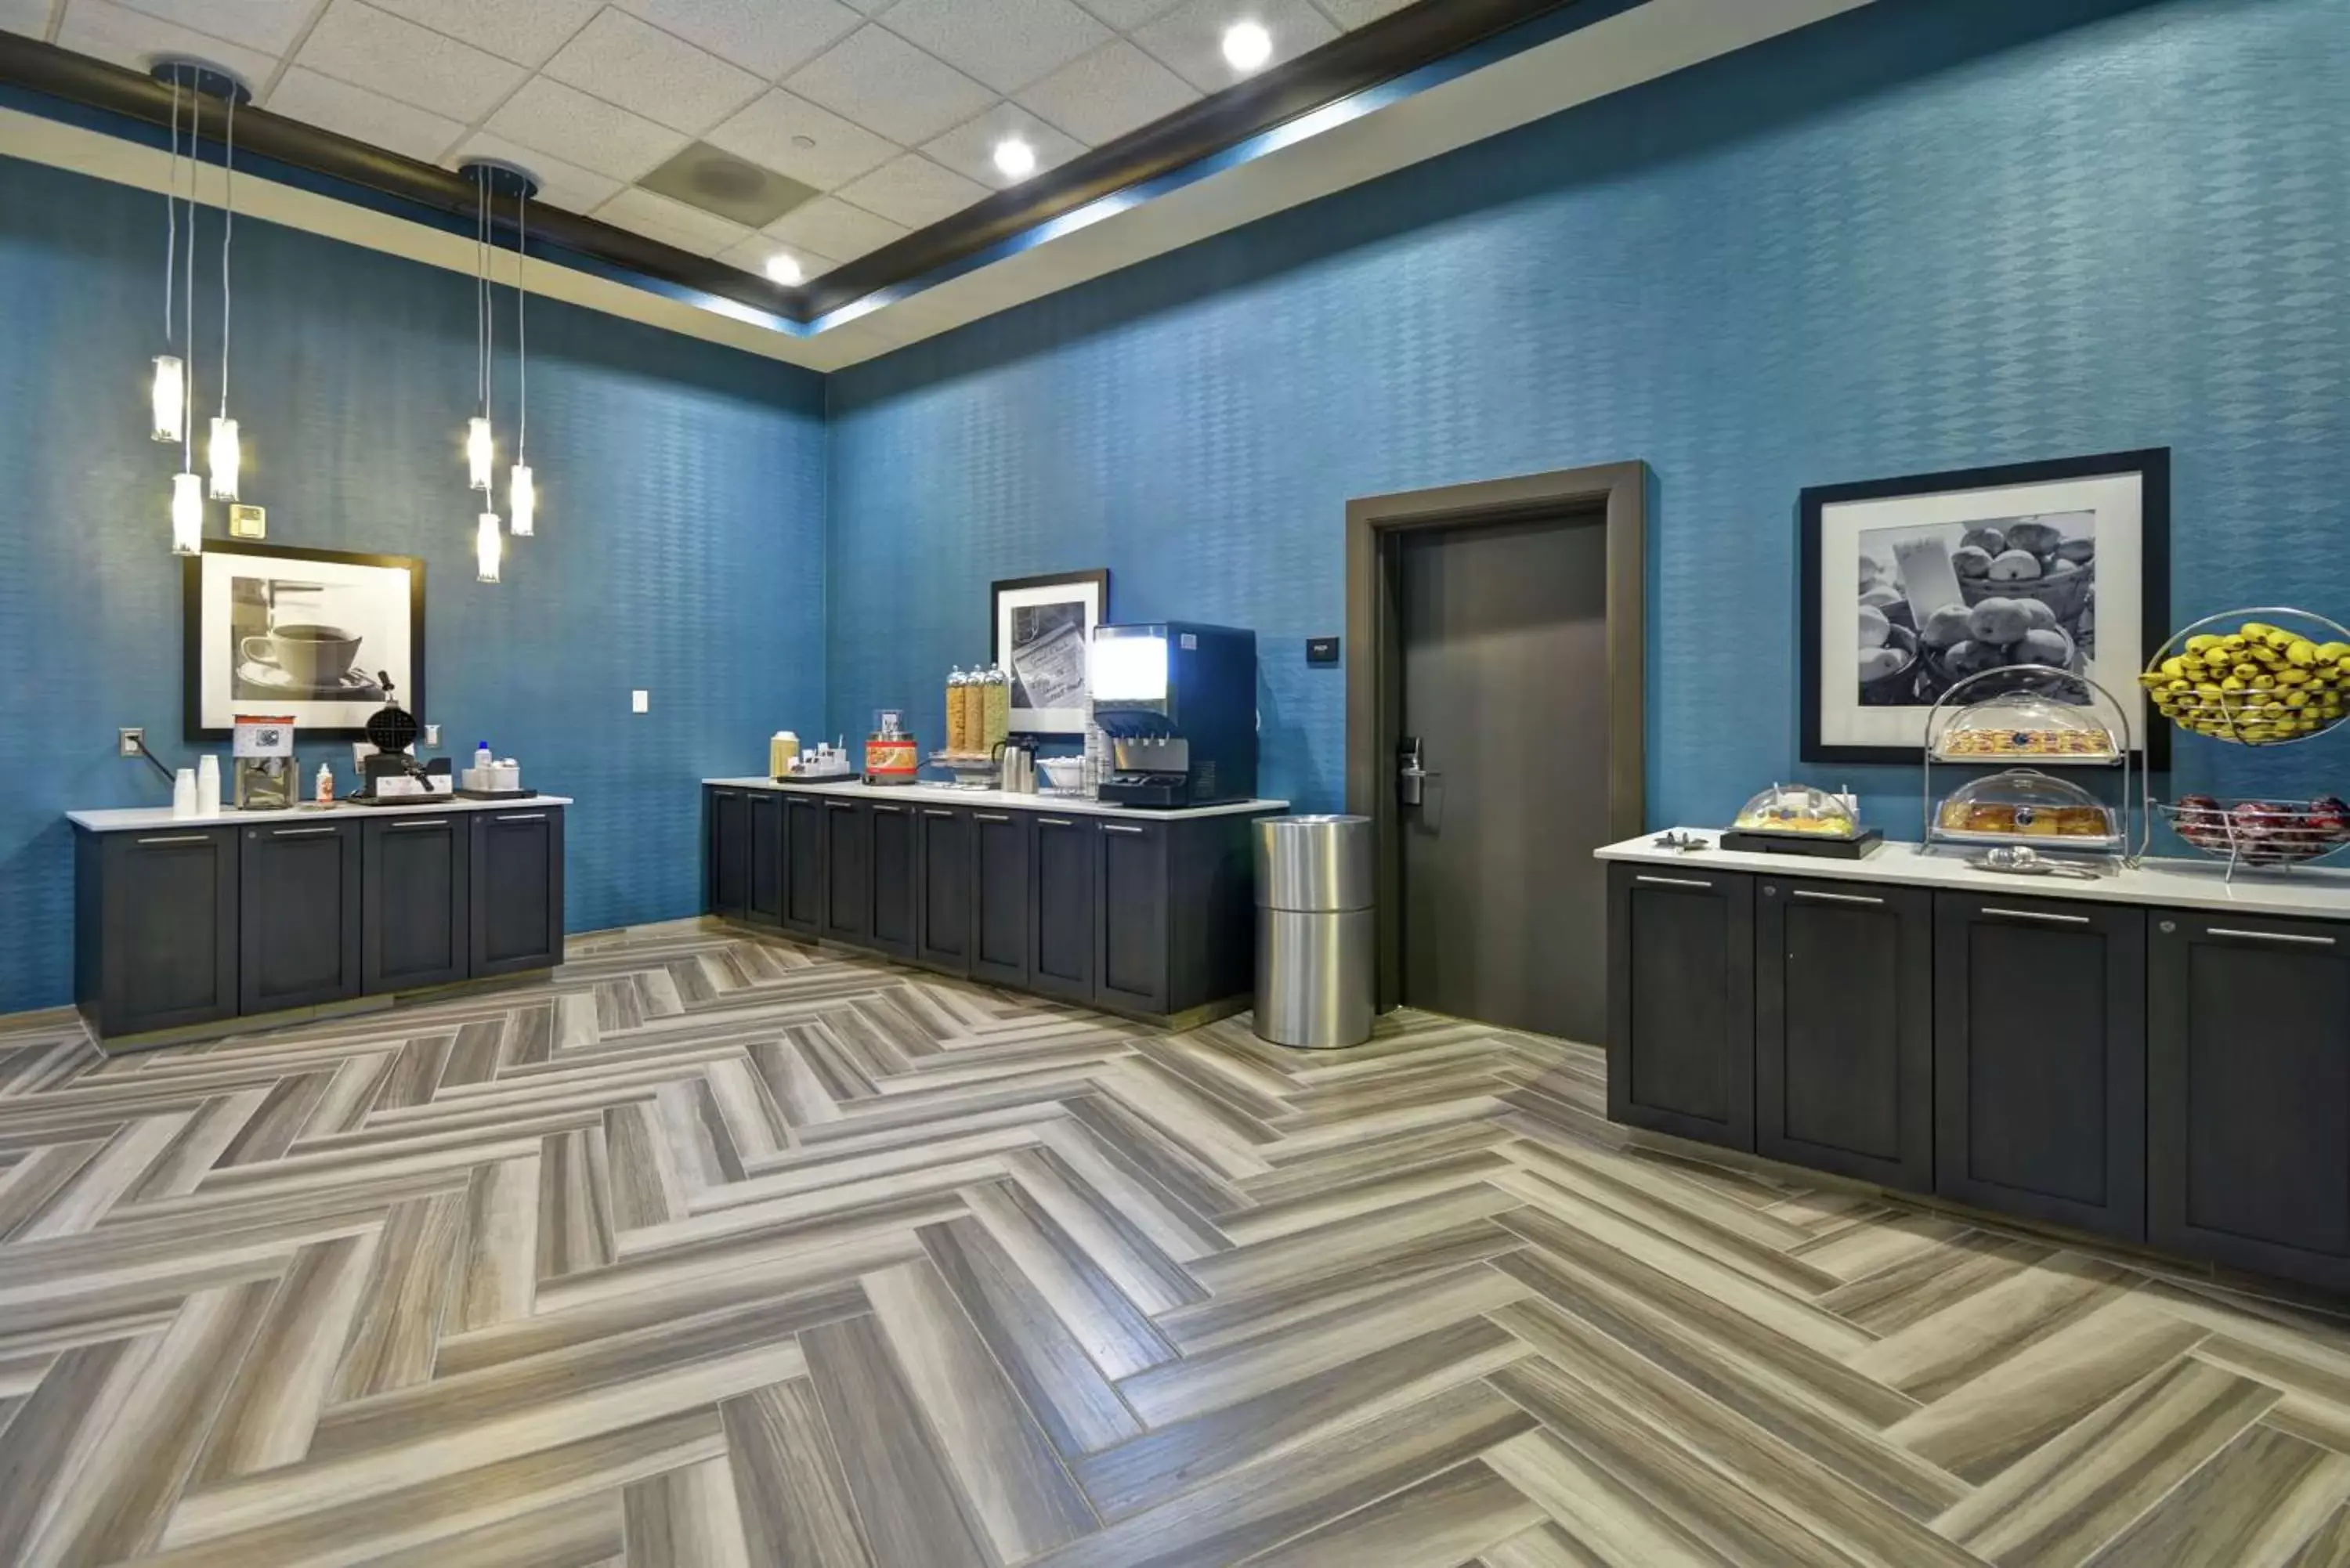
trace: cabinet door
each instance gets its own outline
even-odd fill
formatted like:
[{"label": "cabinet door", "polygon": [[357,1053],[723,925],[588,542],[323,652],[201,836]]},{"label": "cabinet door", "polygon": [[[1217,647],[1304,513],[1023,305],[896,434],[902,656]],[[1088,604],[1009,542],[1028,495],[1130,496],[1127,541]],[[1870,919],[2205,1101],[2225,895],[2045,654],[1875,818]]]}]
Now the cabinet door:
[{"label": "cabinet door", "polygon": [[2350,1289],[2350,925],[2159,909],[2151,916],[2148,1049],[2149,1231],[2155,1244],[2331,1288]]},{"label": "cabinet door", "polygon": [[1097,1000],[1155,1015],[1168,1012],[1169,951],[1168,829],[1164,825],[1104,821],[1099,827],[1097,913]]},{"label": "cabinet door", "polygon": [[759,924],[779,927],[783,921],[785,872],[781,797],[771,792],[752,792],[746,794],[747,828],[746,920]]},{"label": "cabinet door", "polygon": [[917,960],[925,965],[956,975],[970,974],[974,919],[972,823],[971,814],[961,810],[925,806],[919,816],[919,878]]},{"label": "cabinet door", "polygon": [[1039,992],[1081,1002],[1094,1000],[1096,940],[1095,857],[1097,836],[1090,821],[1038,815],[1034,820],[1034,863],[1029,961],[1031,988]]},{"label": "cabinet door", "polygon": [[465,817],[453,815],[373,820],[361,825],[361,989],[367,994],[460,981],[468,976],[470,907],[468,879],[470,836]]},{"label": "cabinet door", "polygon": [[814,797],[787,794],[782,797],[784,867],[781,926],[788,932],[812,939],[821,934],[825,878],[825,803]]},{"label": "cabinet door", "polygon": [[1943,893],[1936,908],[1936,1191],[1956,1200],[2135,1241],[2146,1236],[2145,1176],[2147,952],[2145,911],[2135,908],[2085,901]]},{"label": "cabinet door", "polygon": [[238,839],[234,829],[107,836],[100,841],[101,915],[99,942],[102,973],[99,1033],[117,1035],[186,1026],[232,1017],[238,1012]]},{"label": "cabinet door", "polygon": [[355,997],[361,990],[360,824],[270,824],[244,829],[239,857],[239,1012],[249,1014],[308,1006]]},{"label": "cabinet door", "polygon": [[917,881],[918,853],[915,809],[904,805],[876,803],[870,806],[872,890],[868,907],[871,946],[886,954],[910,960],[915,955],[917,933]]},{"label": "cabinet door", "polygon": [[536,811],[476,813],[473,817],[469,873],[471,975],[479,978],[553,967],[562,962],[564,929],[563,813],[553,808]]},{"label": "cabinet door", "polygon": [[1932,1182],[1932,902],[1925,889],[1763,876],[1755,909],[1755,1147],[1765,1156],[1892,1187],[1929,1191]]},{"label": "cabinet door", "polygon": [[826,800],[824,805],[825,870],[821,935],[827,939],[864,945],[870,941],[871,852],[871,815],[868,809],[854,802]]},{"label": "cabinet door", "polygon": [[1034,889],[1032,823],[1027,814],[976,812],[972,813],[973,856],[972,977],[977,981],[1025,989],[1029,984],[1030,912]]},{"label": "cabinet door", "polygon": [[1743,1149],[1754,1148],[1754,970],[1752,878],[1743,874],[1679,868],[1651,870],[1617,863],[1609,867],[1608,1116],[1617,1122]]},{"label": "cabinet door", "polygon": [[749,798],[743,791],[712,789],[706,792],[707,903],[709,912],[729,919],[743,919],[748,912],[750,898],[750,857]]}]

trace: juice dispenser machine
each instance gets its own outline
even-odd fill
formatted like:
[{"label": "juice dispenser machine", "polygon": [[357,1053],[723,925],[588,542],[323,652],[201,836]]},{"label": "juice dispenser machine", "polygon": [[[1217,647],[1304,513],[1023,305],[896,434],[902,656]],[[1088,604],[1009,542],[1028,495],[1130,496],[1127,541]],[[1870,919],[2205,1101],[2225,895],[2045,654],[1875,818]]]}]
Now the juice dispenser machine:
[{"label": "juice dispenser machine", "polygon": [[1102,801],[1145,807],[1180,808],[1249,799],[1255,795],[1258,751],[1255,636],[1251,630],[1184,623],[1097,626],[1089,674],[1095,722],[1111,743],[1110,770],[1098,791]]}]

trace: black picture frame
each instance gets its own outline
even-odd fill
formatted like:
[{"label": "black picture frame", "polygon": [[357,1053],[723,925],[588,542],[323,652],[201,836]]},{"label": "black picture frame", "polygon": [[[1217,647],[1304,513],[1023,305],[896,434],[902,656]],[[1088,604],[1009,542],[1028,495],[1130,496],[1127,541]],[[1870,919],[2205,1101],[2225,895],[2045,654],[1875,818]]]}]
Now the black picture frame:
[{"label": "black picture frame", "polygon": [[[1824,581],[1823,516],[1825,508],[1844,504],[2126,475],[2139,480],[2139,658],[2160,648],[2171,630],[2169,562],[2171,451],[2166,447],[1996,465],[1808,488],[1799,492],[1798,591],[1800,756],[1803,762],[1838,764],[1912,764],[1920,761],[1921,746],[1829,744],[1822,742],[1823,678],[1820,663]],[[2127,686],[2115,690],[2116,699],[2131,707],[2133,735],[2146,768],[2160,772],[2169,764],[2169,727],[2144,703],[2133,672]]]},{"label": "black picture frame", "polygon": [[[229,726],[205,726],[203,722],[202,639],[203,633],[203,563],[208,556],[247,556],[280,562],[310,562],[402,570],[409,577],[410,668],[408,682],[395,694],[399,704],[421,724],[425,711],[426,639],[426,563],[420,557],[335,550],[224,539],[206,539],[203,554],[183,557],[182,593],[183,733],[189,742],[230,740],[234,732]],[[366,738],[364,725],[297,725],[298,734],[307,739],[357,741]]]},{"label": "black picture frame", "polygon": [[[1095,626],[1108,622],[1110,615],[1110,573],[1107,567],[993,581],[990,587],[990,663],[1014,670],[1013,652],[1003,645],[1004,605],[1005,597],[1061,588],[1090,589],[1095,601]],[[1062,719],[1042,722],[1022,703],[1020,685],[1015,681],[1009,723],[1010,732],[1022,735],[1070,738],[1084,734],[1083,722],[1070,723]]]}]

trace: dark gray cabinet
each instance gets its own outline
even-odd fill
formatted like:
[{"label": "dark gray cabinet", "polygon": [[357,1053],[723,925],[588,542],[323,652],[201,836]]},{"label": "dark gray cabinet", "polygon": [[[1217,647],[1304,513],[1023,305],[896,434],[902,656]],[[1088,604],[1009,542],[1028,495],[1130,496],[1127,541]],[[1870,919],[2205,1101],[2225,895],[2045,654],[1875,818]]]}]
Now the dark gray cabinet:
[{"label": "dark gray cabinet", "polygon": [[[1925,889],[1763,876],[1754,908],[1754,1147],[1762,1155],[1897,1188],[1929,1191],[1933,1183],[1933,907]],[[1659,925],[1691,907],[1660,900]]]},{"label": "dark gray cabinet", "polygon": [[77,836],[76,977],[78,1006],[100,1038],[193,1026],[234,1017],[238,1012],[239,841],[235,828],[80,835]]},{"label": "dark gray cabinet", "polygon": [[746,795],[748,868],[746,877],[747,897],[743,918],[753,923],[781,927],[783,922],[785,871],[781,796],[761,791]]},{"label": "dark gray cabinet", "polygon": [[2350,926],[2157,909],[2148,942],[2147,1096],[2149,1239],[2156,1244],[2336,1290],[2350,1288]]},{"label": "dark gray cabinet", "polygon": [[750,797],[744,792],[715,788],[708,792],[705,803],[706,903],[712,912],[731,919],[743,919],[748,916],[751,896]]},{"label": "dark gray cabinet", "polygon": [[307,824],[279,822],[243,829],[239,852],[238,1006],[243,1014],[308,1007],[356,996],[361,992],[361,857],[359,823]]},{"label": "dark gray cabinet", "polygon": [[1943,892],[1936,905],[1936,1191],[1953,1199],[2134,1241],[2145,1236],[2147,963],[2145,911],[2132,906]]},{"label": "dark gray cabinet", "polygon": [[866,808],[869,813],[870,861],[872,871],[868,933],[871,947],[889,956],[909,960],[915,956],[918,932],[918,853],[916,808],[909,804],[875,802]]},{"label": "dark gray cabinet", "polygon": [[554,967],[562,961],[564,934],[563,813],[552,807],[529,810],[478,812],[471,815],[469,972],[475,979]]},{"label": "dark gray cabinet", "polygon": [[863,945],[869,939],[872,888],[872,818],[870,810],[854,802],[827,799],[824,802],[822,865],[824,868],[820,931],[824,938]]},{"label": "dark gray cabinet", "polygon": [[1033,819],[1033,877],[1030,909],[1029,987],[1037,992],[1089,1003],[1095,997],[1096,944],[1096,854],[1099,837],[1091,818],[1039,815]]},{"label": "dark gray cabinet", "polygon": [[972,813],[963,810],[924,805],[917,817],[919,877],[916,959],[924,965],[953,975],[967,975],[972,971],[972,935],[977,915],[974,889]]},{"label": "dark gray cabinet", "polygon": [[1100,1003],[1153,1014],[1170,1012],[1170,967],[1169,826],[1160,824],[1105,821],[1098,827],[1097,902],[1096,997]]},{"label": "dark gray cabinet", "polygon": [[972,814],[972,919],[971,975],[975,981],[1024,989],[1029,985],[1030,911],[1034,889],[1032,813],[975,811]]},{"label": "dark gray cabinet", "polygon": [[781,925],[785,931],[812,940],[821,934],[826,882],[824,858],[824,802],[815,797],[797,794],[781,795],[783,859]]},{"label": "dark gray cabinet", "polygon": [[467,979],[470,961],[470,832],[467,817],[452,815],[442,816],[404,816],[359,824],[361,852],[360,990],[370,994],[452,982]]},{"label": "dark gray cabinet", "polygon": [[1755,1002],[1752,878],[1747,875],[1697,868],[1658,869],[1615,863],[1609,868],[1607,1077],[1610,1119],[1743,1150],[1754,1148]]}]

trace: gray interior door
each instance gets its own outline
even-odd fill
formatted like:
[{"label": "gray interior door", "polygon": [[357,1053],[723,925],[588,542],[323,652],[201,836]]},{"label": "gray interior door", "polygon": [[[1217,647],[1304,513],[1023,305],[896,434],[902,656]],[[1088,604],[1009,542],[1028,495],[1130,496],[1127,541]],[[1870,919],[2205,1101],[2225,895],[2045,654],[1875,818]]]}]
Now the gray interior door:
[{"label": "gray interior door", "polygon": [[1419,805],[1400,807],[1402,1002],[1450,1014],[1593,1043],[1605,1039],[1605,877],[1591,851],[1609,840],[1605,518],[1596,511],[1545,519],[1409,531],[1395,545],[1402,735],[1419,739],[1429,773]]}]

